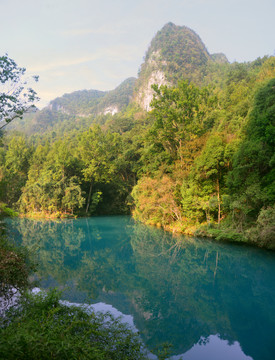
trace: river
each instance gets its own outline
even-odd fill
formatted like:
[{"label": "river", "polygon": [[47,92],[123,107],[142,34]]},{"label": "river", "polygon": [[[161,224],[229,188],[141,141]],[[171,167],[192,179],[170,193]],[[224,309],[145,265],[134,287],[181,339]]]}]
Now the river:
[{"label": "river", "polygon": [[39,265],[35,279],[39,281],[39,287],[45,289],[56,287],[62,290],[62,298],[72,303],[92,304],[96,310],[108,310],[117,314],[139,331],[144,342],[154,358],[157,349],[165,342],[171,345],[171,359],[196,360],[275,360],[275,253],[242,245],[217,243],[210,240],[175,236],[162,230],[137,223],[129,216],[104,217],[83,218],[72,220],[42,221],[26,219],[8,220],[10,238],[28,247],[35,255]]}]

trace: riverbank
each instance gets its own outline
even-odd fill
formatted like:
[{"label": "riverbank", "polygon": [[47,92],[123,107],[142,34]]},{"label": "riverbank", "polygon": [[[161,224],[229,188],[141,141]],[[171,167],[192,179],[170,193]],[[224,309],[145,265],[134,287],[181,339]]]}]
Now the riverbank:
[{"label": "riverbank", "polygon": [[21,213],[17,215],[22,218],[39,219],[55,220],[56,219],[65,219],[69,218],[70,219],[74,219],[78,217],[77,215],[73,214],[59,212],[55,212],[51,213],[45,212],[41,211],[43,212],[35,212]]},{"label": "riverbank", "polygon": [[[132,214],[134,219],[148,225],[157,227],[169,232],[181,234],[188,236],[193,236],[206,237],[218,241],[237,243],[242,243],[275,251],[275,206],[261,209],[259,216],[255,222],[247,224],[243,227],[241,231],[235,228],[228,218],[223,220],[220,225],[217,223],[195,223],[188,219],[186,219],[168,224],[163,224],[150,219],[143,219]],[[23,214],[17,214],[19,217],[24,218],[47,220],[68,219],[76,219],[77,217],[81,217],[81,213],[79,216],[74,214],[58,212],[30,212]]]},{"label": "riverbank", "polygon": [[209,223],[194,223],[187,219],[184,221],[180,221],[169,224],[161,224],[160,222],[156,223],[151,220],[143,221],[139,219],[136,219],[146,224],[162,228],[163,230],[188,236],[196,236],[210,238],[217,241],[236,243],[241,243],[266,249],[275,251],[275,206],[262,209],[256,221],[248,225],[240,231],[234,228],[232,223],[227,219],[219,225],[216,223],[207,224]]}]

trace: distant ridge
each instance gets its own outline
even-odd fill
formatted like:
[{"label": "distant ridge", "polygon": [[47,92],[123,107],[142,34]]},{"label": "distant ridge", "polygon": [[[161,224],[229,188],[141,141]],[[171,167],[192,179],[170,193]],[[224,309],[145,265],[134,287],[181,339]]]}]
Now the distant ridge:
[{"label": "distant ridge", "polygon": [[[123,110],[129,104],[132,99],[133,91],[137,78],[131,77],[122,82],[120,85],[113,90],[109,91],[87,90],[81,90],[66,94],[51,101],[49,105],[41,110],[25,115],[23,120],[13,122],[11,129],[15,129],[29,134],[39,132],[44,132],[53,127],[58,123],[61,122],[79,123],[79,119],[83,119],[82,123],[87,127],[88,124],[91,124],[96,116],[109,114],[113,115]],[[85,121],[86,117],[90,120]],[[71,124],[69,128],[73,128]]]}]

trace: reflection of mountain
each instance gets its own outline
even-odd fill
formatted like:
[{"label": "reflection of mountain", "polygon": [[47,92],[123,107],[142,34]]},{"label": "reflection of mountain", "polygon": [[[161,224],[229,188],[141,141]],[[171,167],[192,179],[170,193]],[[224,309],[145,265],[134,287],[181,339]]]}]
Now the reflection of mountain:
[{"label": "reflection of mountain", "polygon": [[53,222],[42,222],[20,219],[13,222],[16,227],[12,235],[28,246],[39,246],[38,259],[40,265],[39,276],[45,286],[56,285],[63,287],[71,284],[71,288],[64,293],[64,297],[71,301],[101,301],[111,304],[124,314],[133,314],[136,325],[150,350],[164,341],[174,344],[174,353],[184,353],[202,338],[215,333],[232,343],[238,340],[244,352],[255,360],[271,360],[275,351],[275,285],[274,281],[275,259],[274,254],[256,249],[211,242],[207,240],[172,238],[171,234],[165,233],[161,230],[134,223],[127,217],[107,217]]},{"label": "reflection of mountain", "polygon": [[220,339],[218,335],[212,335],[207,338],[201,338],[198,344],[195,344],[192,349],[183,354],[170,357],[169,360],[201,360],[199,359],[208,360],[254,360],[250,357],[245,355],[242,350],[238,342],[230,343],[228,341]]}]

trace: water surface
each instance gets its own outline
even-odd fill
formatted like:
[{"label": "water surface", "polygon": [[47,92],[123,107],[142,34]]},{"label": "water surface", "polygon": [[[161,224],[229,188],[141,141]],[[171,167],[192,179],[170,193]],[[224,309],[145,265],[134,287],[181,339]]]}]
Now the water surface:
[{"label": "water surface", "polygon": [[37,276],[40,281],[40,288],[58,287],[63,290],[63,299],[71,302],[82,303],[103,303],[130,317],[139,331],[147,347],[154,353],[156,348],[165,343],[172,343],[171,359],[202,360],[226,359],[243,360],[275,360],[275,254],[264,250],[229,244],[216,243],[208,240],[176,236],[158,229],[135,223],[129,216],[116,216],[56,221],[42,221],[19,219],[9,221],[10,237],[36,251],[39,265]]}]

